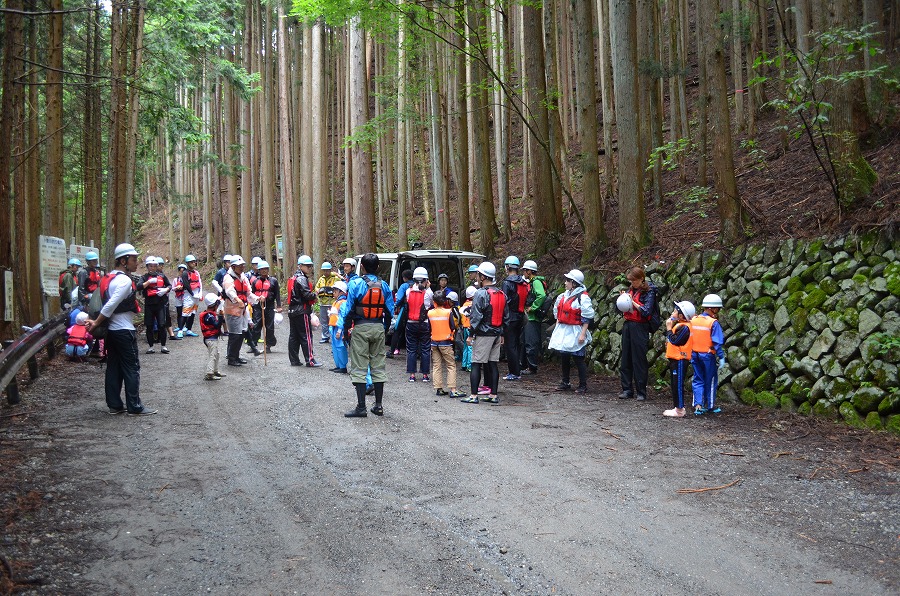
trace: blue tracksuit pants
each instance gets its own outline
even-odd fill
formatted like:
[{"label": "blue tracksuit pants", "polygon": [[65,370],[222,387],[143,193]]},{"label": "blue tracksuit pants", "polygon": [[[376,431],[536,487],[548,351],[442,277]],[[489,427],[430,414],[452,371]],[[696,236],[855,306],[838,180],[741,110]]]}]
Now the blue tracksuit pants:
[{"label": "blue tracksuit pants", "polygon": [[333,359],[334,359],[335,367],[346,369],[348,364],[348,349],[343,339],[344,338],[336,338],[336,327],[333,326],[329,328],[330,330],[330,334]]},{"label": "blue tracksuit pants", "polygon": [[670,372],[670,385],[674,408],[684,409],[685,380],[689,375],[689,367],[690,361],[683,359],[675,359],[669,358],[668,361]]},{"label": "blue tracksuit pants", "polygon": [[711,410],[716,407],[716,397],[718,381],[716,357],[713,353],[693,353],[691,362],[694,372],[692,383],[693,391],[693,404],[695,407],[699,405],[705,409]]}]

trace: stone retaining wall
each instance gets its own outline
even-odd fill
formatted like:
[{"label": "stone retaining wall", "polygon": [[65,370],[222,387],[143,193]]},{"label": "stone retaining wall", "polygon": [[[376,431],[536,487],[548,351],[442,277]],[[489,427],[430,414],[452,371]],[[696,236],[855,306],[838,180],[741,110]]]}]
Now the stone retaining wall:
[{"label": "stone retaining wall", "polygon": [[[669,264],[653,263],[647,267],[648,277],[662,289],[662,317],[671,313],[673,300],[691,300],[698,308],[705,293],[718,293],[725,303],[720,318],[726,337],[727,368],[720,372],[720,395],[723,401],[735,401],[846,420],[847,424],[900,432],[900,388],[897,381],[900,358],[900,262],[900,241],[885,234],[869,233],[833,239],[793,240],[742,246],[730,255],[717,251],[699,251]],[[597,279],[587,281],[600,317],[589,354],[595,372],[618,374],[623,319],[615,308],[615,299],[625,286],[623,282],[611,288]],[[664,353],[664,328],[654,334],[650,353],[651,383],[664,388],[668,378]]]}]

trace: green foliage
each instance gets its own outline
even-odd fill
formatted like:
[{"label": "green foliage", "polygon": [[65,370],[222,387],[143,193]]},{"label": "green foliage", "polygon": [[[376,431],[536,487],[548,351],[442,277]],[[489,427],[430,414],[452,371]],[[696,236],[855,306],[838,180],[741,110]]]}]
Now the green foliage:
[{"label": "green foliage", "polygon": [[763,149],[756,139],[745,139],[740,142],[741,148],[745,150],[755,165],[752,167],[757,170],[764,170],[767,166],[767,151]]},{"label": "green foliage", "polygon": [[675,208],[673,213],[665,222],[671,223],[679,219],[681,216],[686,214],[706,219],[708,216],[706,209],[711,205],[712,198],[709,187],[694,186],[685,188],[667,193],[667,196],[671,196],[675,197]]},{"label": "green foliage", "polygon": [[646,171],[650,172],[655,166],[659,162],[664,171],[673,171],[678,167],[691,147],[691,139],[681,138],[653,149],[648,160]]}]

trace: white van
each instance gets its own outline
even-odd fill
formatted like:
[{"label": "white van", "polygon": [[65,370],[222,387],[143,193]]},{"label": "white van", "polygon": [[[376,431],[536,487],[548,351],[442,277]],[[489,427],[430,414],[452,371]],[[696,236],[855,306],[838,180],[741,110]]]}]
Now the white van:
[{"label": "white van", "polygon": [[[480,263],[485,259],[484,255],[472,252],[453,250],[433,250],[423,249],[394,253],[376,253],[379,258],[379,267],[378,274],[380,278],[388,282],[391,289],[395,292],[402,282],[401,274],[405,269],[413,270],[418,267],[424,267],[428,272],[430,281],[436,288],[438,276],[443,273],[449,276],[449,287],[460,293],[466,287],[467,281],[466,271],[470,265]],[[360,260],[363,255],[357,255],[357,273],[360,273]]]}]

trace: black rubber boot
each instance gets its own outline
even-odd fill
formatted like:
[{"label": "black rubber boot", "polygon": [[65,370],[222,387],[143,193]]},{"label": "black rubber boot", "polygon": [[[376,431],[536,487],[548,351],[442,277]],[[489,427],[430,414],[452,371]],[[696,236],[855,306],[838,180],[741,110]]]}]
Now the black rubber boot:
[{"label": "black rubber boot", "polygon": [[378,383],[374,383],[375,399],[375,404],[371,410],[372,413],[378,416],[383,416],[383,408],[382,404],[384,385],[383,381]]},{"label": "black rubber boot", "polygon": [[366,396],[365,392],[366,388],[366,383],[354,383],[355,391],[356,389],[358,403],[356,408],[349,412],[345,413],[345,417],[367,417],[366,402]]}]

